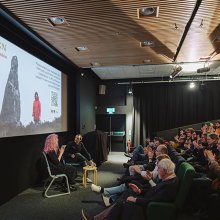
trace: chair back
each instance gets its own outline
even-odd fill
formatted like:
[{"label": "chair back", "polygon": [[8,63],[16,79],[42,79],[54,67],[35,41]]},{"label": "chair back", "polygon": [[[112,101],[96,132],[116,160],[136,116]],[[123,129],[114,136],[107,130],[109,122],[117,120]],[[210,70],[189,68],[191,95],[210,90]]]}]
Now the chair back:
[{"label": "chair back", "polygon": [[182,162],[178,170],[177,174],[180,184],[179,190],[177,196],[175,200],[176,209],[180,211],[181,210],[183,209],[184,203],[189,192],[190,187],[192,183],[194,175],[195,175],[195,170],[192,166],[192,165],[186,162]]},{"label": "chair back", "polygon": [[42,152],[43,155],[45,160],[48,172],[49,176],[53,177],[52,173],[51,172],[49,163],[46,155],[45,152]]}]

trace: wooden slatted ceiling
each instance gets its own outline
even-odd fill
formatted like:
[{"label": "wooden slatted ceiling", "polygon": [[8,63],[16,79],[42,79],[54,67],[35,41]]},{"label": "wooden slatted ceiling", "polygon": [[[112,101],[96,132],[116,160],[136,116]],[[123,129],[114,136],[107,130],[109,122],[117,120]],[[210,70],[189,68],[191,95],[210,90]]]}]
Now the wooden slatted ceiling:
[{"label": "wooden slatted ceiling", "polygon": [[[103,66],[107,66],[137,64],[143,64],[143,59],[151,59],[153,63],[157,64],[164,63],[171,63],[189,19],[195,6],[196,0],[156,0],[152,1],[136,0],[97,0],[81,1],[67,0],[63,1],[59,0],[52,0],[48,1],[40,0],[36,0],[26,1],[22,0],[12,1],[4,1],[0,0],[1,3],[23,22],[80,67],[90,67],[92,62],[98,62]],[[212,43],[208,43],[210,36],[219,24],[220,5],[219,1],[207,0],[202,2],[191,28],[177,59],[180,62],[198,61],[200,57],[209,55],[215,47]],[[137,7],[159,6],[159,17],[138,19],[137,16]],[[68,21],[69,25],[61,27],[54,27],[50,26],[46,19],[55,16],[62,16]],[[155,46],[140,48],[139,41],[150,40],[155,41]],[[89,51],[81,52],[77,52],[74,48],[78,46],[85,46],[89,48]],[[202,19],[204,24],[204,30],[198,29]],[[217,54],[214,59],[219,59]],[[192,38],[197,40],[192,42]]]}]

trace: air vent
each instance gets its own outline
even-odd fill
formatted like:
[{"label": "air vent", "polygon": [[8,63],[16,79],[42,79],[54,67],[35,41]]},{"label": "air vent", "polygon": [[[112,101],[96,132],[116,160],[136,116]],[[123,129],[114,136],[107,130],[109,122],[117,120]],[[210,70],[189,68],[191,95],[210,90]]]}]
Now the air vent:
[{"label": "air vent", "polygon": [[145,40],[145,41],[140,42],[140,47],[147,47],[145,46],[149,47],[153,47],[154,45],[154,41],[149,40]]},{"label": "air vent", "polygon": [[158,17],[159,15],[159,8],[158,6],[156,7],[145,7],[139,8],[137,9],[137,13],[138,19],[142,18],[151,17]]},{"label": "air vent", "polygon": [[51,17],[47,19],[46,19],[49,23],[50,25],[54,27],[57,26],[65,26],[69,25],[65,18],[63,17]]}]

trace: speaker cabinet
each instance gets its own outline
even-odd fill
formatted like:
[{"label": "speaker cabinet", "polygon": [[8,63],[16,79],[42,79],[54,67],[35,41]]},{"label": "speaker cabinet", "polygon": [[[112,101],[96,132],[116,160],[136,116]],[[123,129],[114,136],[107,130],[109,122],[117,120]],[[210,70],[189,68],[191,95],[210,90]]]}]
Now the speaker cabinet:
[{"label": "speaker cabinet", "polygon": [[106,93],[106,85],[99,85],[99,95],[105,95]]}]

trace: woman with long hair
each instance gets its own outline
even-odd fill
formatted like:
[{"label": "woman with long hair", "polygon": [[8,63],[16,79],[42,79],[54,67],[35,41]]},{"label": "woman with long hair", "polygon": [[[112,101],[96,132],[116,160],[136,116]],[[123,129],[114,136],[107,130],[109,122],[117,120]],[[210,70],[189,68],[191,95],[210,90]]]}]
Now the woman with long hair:
[{"label": "woman with long hair", "polygon": [[58,143],[58,135],[54,134],[50,134],[46,139],[45,142],[43,152],[46,153],[47,158],[49,163],[52,174],[62,174],[60,173],[66,174],[69,181],[70,187],[71,188],[73,189],[72,185],[76,184],[75,183],[74,179],[76,178],[77,174],[76,168],[75,168],[72,166],[65,165],[61,162],[62,160],[61,159],[65,149],[65,145],[62,145],[60,149]]}]

